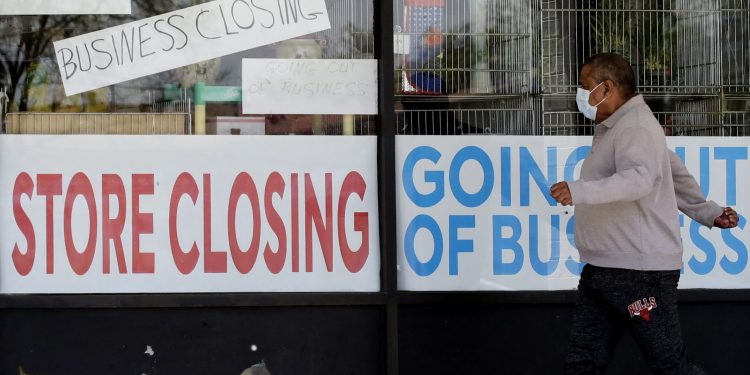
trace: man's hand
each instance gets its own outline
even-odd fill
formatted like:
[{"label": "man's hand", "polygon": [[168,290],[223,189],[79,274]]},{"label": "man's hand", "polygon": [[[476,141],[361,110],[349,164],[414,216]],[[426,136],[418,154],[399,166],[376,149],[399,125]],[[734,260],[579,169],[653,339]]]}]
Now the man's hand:
[{"label": "man's hand", "polygon": [[563,181],[564,182],[559,182],[553,185],[550,190],[550,195],[559,203],[565,206],[569,206],[573,204],[572,198],[567,182]]},{"label": "man's hand", "polygon": [[724,229],[733,228],[737,226],[739,219],[738,214],[730,207],[725,207],[723,213],[714,220],[714,226],[720,228]]}]

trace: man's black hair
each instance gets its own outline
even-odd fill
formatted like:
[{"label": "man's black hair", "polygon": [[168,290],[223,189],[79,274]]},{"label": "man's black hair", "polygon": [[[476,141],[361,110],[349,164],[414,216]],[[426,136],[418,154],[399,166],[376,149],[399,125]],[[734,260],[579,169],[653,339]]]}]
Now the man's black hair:
[{"label": "man's black hair", "polygon": [[637,87],[634,72],[630,63],[623,56],[613,53],[601,53],[589,57],[584,62],[583,66],[591,66],[591,76],[598,82],[602,82],[605,80],[611,80],[615,84],[626,99],[636,95]]}]

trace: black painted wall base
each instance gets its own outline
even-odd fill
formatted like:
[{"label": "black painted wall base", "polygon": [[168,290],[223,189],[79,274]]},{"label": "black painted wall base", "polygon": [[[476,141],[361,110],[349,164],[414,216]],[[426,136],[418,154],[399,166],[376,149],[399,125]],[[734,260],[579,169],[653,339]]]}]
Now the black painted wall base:
[{"label": "black painted wall base", "polygon": [[[567,304],[554,305],[412,306],[400,308],[399,353],[401,374],[525,374],[533,375],[561,373],[573,306]],[[750,373],[750,303],[681,303],[680,310],[684,337],[689,357],[709,374],[742,375]],[[640,352],[630,335],[626,334],[620,344],[606,375],[620,375],[649,374]]]},{"label": "black painted wall base", "polygon": [[[20,374],[19,367],[28,375],[155,375],[222,374],[239,375],[254,365],[265,363],[267,372],[250,371],[242,375],[291,374],[354,374],[375,375],[384,373],[385,308],[375,307],[306,308],[248,308],[64,310],[0,310],[0,336],[2,340],[0,355],[0,375]],[[153,355],[146,353],[150,347]]]},{"label": "black painted wall base", "polygon": [[[254,365],[265,363],[266,373],[257,368],[244,374],[303,375],[386,374],[386,314],[383,306],[333,306],[329,307],[272,307],[117,309],[0,309],[0,375],[25,374],[29,375],[106,374],[120,375],[223,374],[239,375]],[[411,304],[399,306],[399,326],[398,335],[399,373],[408,375],[473,374],[560,374],[573,305],[567,303],[549,304]],[[750,346],[750,302],[687,302],[680,305],[686,345],[691,358],[710,374],[733,375],[750,373],[747,351]],[[629,336],[621,342],[608,374],[648,374],[640,353]]]}]

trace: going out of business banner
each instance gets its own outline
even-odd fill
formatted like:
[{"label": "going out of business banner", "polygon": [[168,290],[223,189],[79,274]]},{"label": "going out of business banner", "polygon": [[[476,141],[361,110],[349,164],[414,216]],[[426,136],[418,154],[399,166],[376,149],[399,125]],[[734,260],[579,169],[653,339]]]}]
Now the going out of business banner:
[{"label": "going out of business banner", "polygon": [[378,97],[377,60],[373,59],[242,59],[242,72],[243,114],[371,114],[378,115]]},{"label": "going out of business banner", "polygon": [[0,293],[82,293],[263,292],[378,291],[380,266],[377,198],[376,137],[150,136],[4,136],[0,137]]},{"label": "going out of business banner", "polygon": [[[582,161],[590,151],[591,137],[460,136],[399,136],[397,140],[398,280],[400,289],[421,291],[486,290],[558,290],[575,288],[582,267],[574,243],[575,209],[558,205],[548,194],[549,188],[555,182],[577,178]],[[750,196],[740,189],[750,186],[749,138],[726,138],[670,137],[667,144],[682,158],[708,198],[723,206],[732,206],[742,216],[738,227],[730,230],[708,229],[680,213],[680,221],[684,251],[684,265],[680,288],[750,288],[750,269],[748,265],[748,249],[750,234],[745,217],[750,213]]]}]

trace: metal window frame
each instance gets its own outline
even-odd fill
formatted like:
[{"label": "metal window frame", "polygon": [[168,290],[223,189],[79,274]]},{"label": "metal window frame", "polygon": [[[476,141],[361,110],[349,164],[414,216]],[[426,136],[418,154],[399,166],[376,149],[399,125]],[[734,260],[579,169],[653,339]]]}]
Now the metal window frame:
[{"label": "metal window frame", "polygon": [[[572,304],[575,295],[573,291],[460,292],[407,292],[398,290],[396,267],[397,250],[396,227],[396,197],[392,193],[396,188],[395,142],[396,138],[395,117],[393,35],[393,11],[392,2],[373,0],[375,9],[374,33],[377,37],[375,49],[380,80],[379,93],[378,163],[379,185],[381,280],[381,291],[376,293],[245,293],[223,294],[152,294],[76,295],[0,295],[0,310],[17,309],[98,309],[121,308],[195,308],[220,307],[374,306],[384,309],[383,317],[386,321],[385,373],[394,375],[399,373],[398,344],[399,306],[412,305],[481,305],[550,304]],[[750,302],[750,289],[732,290],[693,290],[679,290],[680,301],[697,303],[714,302]]]}]

